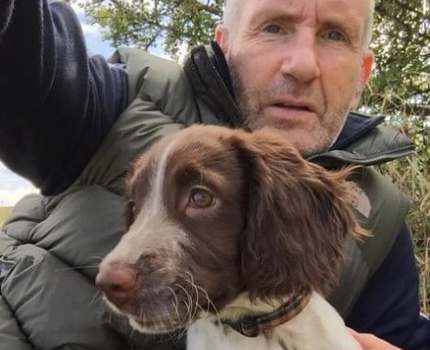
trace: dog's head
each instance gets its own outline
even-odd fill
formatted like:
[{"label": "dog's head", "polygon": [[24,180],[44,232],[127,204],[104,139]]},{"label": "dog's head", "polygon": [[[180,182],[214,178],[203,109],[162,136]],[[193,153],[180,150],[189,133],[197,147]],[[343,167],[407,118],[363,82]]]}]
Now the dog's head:
[{"label": "dog's head", "polygon": [[194,126],[161,140],[136,161],[127,182],[129,200],[129,228],[117,246],[102,262],[97,280],[113,308],[128,315],[133,326],[143,331],[159,333],[186,326],[198,317],[201,311],[219,310],[245,291],[252,298],[278,298],[296,292],[304,287],[322,291],[336,280],[336,272],[346,236],[360,231],[351,206],[354,194],[346,180],[350,170],[330,172],[303,159],[297,151],[273,131],[263,130],[252,133],[213,126]]}]

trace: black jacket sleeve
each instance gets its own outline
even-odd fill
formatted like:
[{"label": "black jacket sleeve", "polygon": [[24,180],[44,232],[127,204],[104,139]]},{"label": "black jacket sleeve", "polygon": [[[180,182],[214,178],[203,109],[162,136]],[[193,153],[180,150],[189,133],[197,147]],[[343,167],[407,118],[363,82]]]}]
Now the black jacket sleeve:
[{"label": "black jacket sleeve", "polygon": [[75,180],[94,153],[120,113],[126,106],[128,97],[126,72],[112,66],[99,56],[89,58],[78,19],[70,7],[58,1],[38,0],[1,0],[0,5],[0,159],[14,171],[30,180],[47,195],[59,193]]},{"label": "black jacket sleeve", "polygon": [[420,314],[419,307],[418,292],[419,280],[415,260],[413,245],[410,233],[405,224],[390,252],[376,273],[372,276],[363,292],[360,296],[346,322],[348,326],[358,331],[373,333],[378,336],[401,348],[411,350],[430,350],[430,321]]}]

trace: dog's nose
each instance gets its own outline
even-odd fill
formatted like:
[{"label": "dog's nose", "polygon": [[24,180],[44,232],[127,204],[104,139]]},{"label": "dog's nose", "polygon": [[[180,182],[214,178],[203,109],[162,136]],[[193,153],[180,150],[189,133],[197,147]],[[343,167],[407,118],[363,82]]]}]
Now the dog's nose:
[{"label": "dog's nose", "polygon": [[137,284],[137,273],[136,269],[129,265],[115,263],[106,266],[102,266],[96,278],[96,284],[105,294],[108,299],[119,307],[128,301]]}]

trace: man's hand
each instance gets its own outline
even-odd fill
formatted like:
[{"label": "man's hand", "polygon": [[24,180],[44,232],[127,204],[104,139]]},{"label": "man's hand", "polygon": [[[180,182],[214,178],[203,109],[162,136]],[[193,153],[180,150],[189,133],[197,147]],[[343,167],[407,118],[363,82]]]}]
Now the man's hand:
[{"label": "man's hand", "polygon": [[352,330],[350,330],[351,333],[361,346],[363,350],[402,350],[386,342],[371,334],[369,334],[359,333]]}]

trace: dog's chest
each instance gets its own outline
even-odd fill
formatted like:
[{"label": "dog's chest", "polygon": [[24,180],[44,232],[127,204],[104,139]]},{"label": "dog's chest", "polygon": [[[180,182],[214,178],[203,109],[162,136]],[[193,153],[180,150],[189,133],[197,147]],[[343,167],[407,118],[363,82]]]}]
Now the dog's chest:
[{"label": "dog's chest", "polygon": [[275,328],[267,335],[262,334],[254,338],[246,337],[226,326],[219,326],[209,319],[201,319],[195,322],[188,330],[187,345],[187,350],[310,350],[360,350],[360,346],[348,331],[342,319],[328,302],[318,294],[314,293],[309,302],[302,312],[289,321]]}]

